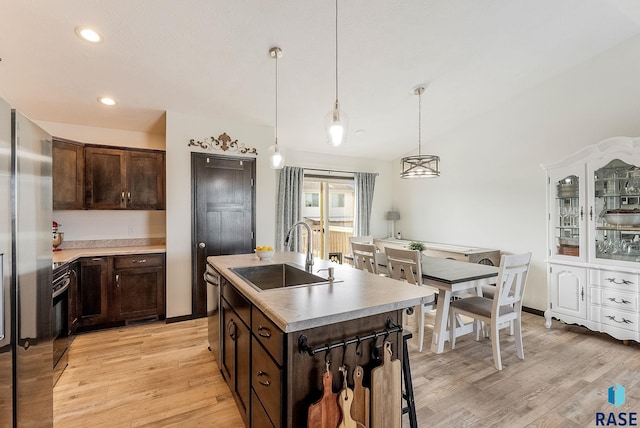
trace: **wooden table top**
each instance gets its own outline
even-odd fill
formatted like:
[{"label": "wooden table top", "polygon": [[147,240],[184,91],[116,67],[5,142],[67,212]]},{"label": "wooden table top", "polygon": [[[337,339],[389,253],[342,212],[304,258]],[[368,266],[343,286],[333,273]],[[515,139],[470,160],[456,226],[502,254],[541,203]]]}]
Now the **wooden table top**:
[{"label": "wooden table top", "polygon": [[422,277],[435,281],[452,284],[493,277],[498,275],[499,268],[495,266],[464,262],[456,260],[433,257],[423,256],[421,264],[422,266]]}]

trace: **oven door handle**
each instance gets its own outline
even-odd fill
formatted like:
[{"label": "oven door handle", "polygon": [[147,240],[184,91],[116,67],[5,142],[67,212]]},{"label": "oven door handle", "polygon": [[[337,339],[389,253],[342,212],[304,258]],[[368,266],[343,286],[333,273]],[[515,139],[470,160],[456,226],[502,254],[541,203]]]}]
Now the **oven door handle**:
[{"label": "oven door handle", "polygon": [[64,281],[63,283],[64,285],[58,289],[54,291],[52,295],[52,299],[54,299],[68,290],[71,280],[67,277]]}]

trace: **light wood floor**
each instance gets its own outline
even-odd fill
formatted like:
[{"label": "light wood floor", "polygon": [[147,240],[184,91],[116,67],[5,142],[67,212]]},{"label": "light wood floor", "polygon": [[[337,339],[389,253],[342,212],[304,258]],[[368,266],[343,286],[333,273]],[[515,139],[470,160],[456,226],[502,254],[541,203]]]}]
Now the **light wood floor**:
[{"label": "light wood floor", "polygon": [[[555,320],[551,330],[543,328],[544,318],[524,313],[525,361],[517,358],[512,338],[503,333],[501,340],[504,370],[498,373],[493,367],[490,341],[475,342],[470,335],[458,339],[456,349],[437,356],[428,351],[432,328],[425,328],[425,353],[417,352],[417,334],[409,344],[419,426],[424,427],[480,427],[499,426],[566,427],[595,426],[595,411],[640,411],[640,346],[636,343],[626,346],[608,336],[592,333],[580,327],[563,325]],[[206,319],[171,324],[155,323],[79,335],[72,345],[69,366],[54,389],[55,428],[90,427],[243,427],[231,395],[218,370],[206,342]],[[626,403],[618,409],[607,403],[607,388],[617,382],[626,388]],[[409,318],[407,328],[415,330],[415,322]],[[406,415],[402,426],[409,427]]]}]

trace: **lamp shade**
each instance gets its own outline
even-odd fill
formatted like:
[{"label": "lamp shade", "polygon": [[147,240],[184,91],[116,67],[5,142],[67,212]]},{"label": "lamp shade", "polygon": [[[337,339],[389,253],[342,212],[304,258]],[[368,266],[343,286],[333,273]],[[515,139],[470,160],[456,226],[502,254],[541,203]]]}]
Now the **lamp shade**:
[{"label": "lamp shade", "polygon": [[400,219],[400,213],[397,211],[388,211],[390,212],[386,212],[385,218],[387,219],[385,220],[396,221]]}]

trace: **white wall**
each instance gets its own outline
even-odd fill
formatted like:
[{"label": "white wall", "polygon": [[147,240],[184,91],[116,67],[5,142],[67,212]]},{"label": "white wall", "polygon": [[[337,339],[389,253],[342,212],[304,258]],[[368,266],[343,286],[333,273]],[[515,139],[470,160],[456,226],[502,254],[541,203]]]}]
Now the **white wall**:
[{"label": "white wall", "polygon": [[[217,155],[243,156],[256,159],[256,245],[270,245],[274,241],[276,176],[277,172],[269,168],[268,155],[268,148],[272,143],[273,133],[272,128],[258,125],[237,124],[210,118],[190,116],[175,112],[167,112],[166,154],[167,242],[167,317],[176,317],[191,314],[191,254],[192,248],[191,213],[192,205],[191,182],[191,152],[213,153]],[[189,139],[202,140],[210,136],[218,136],[224,132],[247,147],[256,147],[259,156],[217,151],[211,152],[195,146],[188,147]]]},{"label": "white wall", "polygon": [[397,227],[405,237],[440,242],[495,248],[510,253],[533,251],[533,264],[525,297],[525,305],[542,310],[547,306],[546,271],[546,216],[545,175],[539,164],[557,160],[583,147],[613,136],[640,136],[640,37],[636,37],[520,95],[500,107],[433,141],[423,143],[423,151],[441,156],[441,178],[422,180],[401,180],[395,173],[393,181],[393,200],[402,217]]},{"label": "white wall", "polygon": [[[64,232],[64,241],[118,239],[147,238],[165,238],[165,211],[113,210],[55,210],[53,214],[53,219],[62,224],[60,231]],[[35,122],[53,136],[90,144],[100,144],[113,146],[165,150],[165,135],[86,126],[44,121]]]}]

